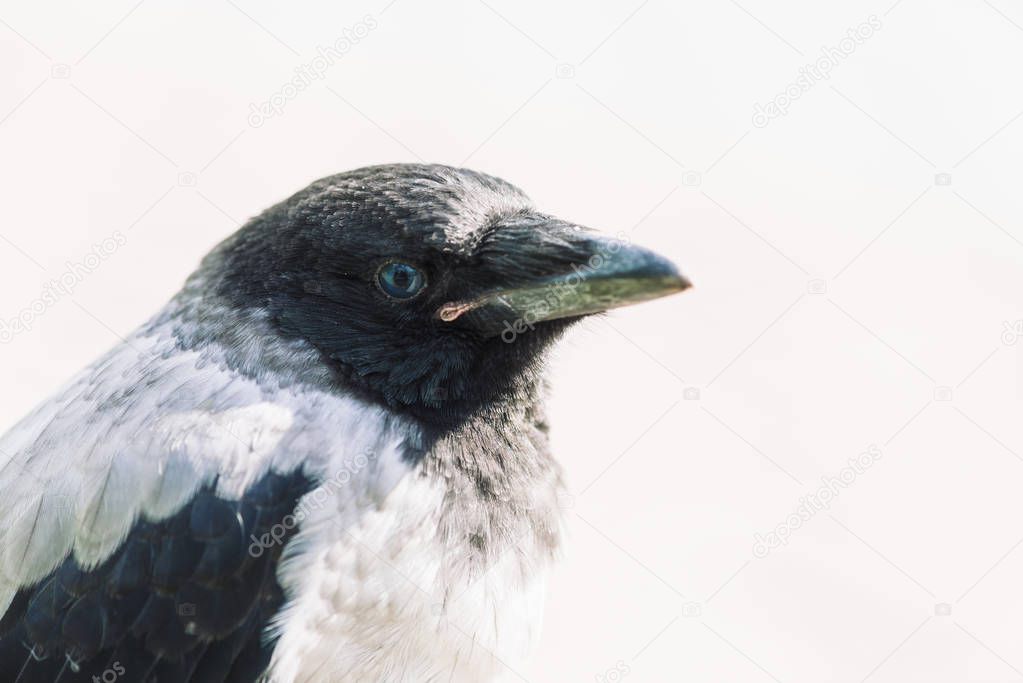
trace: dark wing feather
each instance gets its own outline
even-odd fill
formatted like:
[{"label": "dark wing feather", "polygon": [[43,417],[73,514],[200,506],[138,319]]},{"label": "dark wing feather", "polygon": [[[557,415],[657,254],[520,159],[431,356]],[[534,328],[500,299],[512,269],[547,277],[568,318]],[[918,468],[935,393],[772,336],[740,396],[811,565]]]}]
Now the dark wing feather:
[{"label": "dark wing feather", "polygon": [[139,521],[121,546],[97,568],[82,569],[71,556],[37,585],[21,590],[0,620],[0,681],[7,683],[91,683],[95,678],[123,683],[255,683],[265,670],[275,645],[263,638],[264,629],[285,599],[276,579],[276,564],[296,525],[284,522],[314,483],[298,471],[285,475],[269,473],[248,489],[239,501],[219,499],[212,486],[202,489],[172,517],[159,521]]}]

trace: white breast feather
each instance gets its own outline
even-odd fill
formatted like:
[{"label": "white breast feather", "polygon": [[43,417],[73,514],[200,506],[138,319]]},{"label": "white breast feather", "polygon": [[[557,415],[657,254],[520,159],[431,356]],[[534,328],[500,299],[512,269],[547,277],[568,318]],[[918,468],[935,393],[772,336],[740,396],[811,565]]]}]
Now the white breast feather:
[{"label": "white breast feather", "polygon": [[543,571],[514,549],[509,550],[482,577],[451,571],[455,563],[436,536],[437,517],[445,491],[437,482],[405,475],[381,503],[354,502],[363,510],[345,518],[357,520],[346,527],[338,524],[334,502],[310,511],[294,544],[289,546],[278,574],[286,591],[297,596],[277,617],[273,633],[281,635],[272,662],[270,680],[279,683],[322,683],[334,681],[415,682],[488,682],[509,668],[521,666],[535,642],[543,601]]}]

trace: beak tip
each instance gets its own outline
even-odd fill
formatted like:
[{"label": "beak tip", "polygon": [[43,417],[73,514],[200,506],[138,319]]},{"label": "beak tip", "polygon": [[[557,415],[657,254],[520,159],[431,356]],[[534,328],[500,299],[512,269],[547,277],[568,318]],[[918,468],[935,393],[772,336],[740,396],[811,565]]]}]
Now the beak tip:
[{"label": "beak tip", "polygon": [[664,283],[665,295],[683,292],[693,287],[691,280],[683,274],[673,262],[659,255],[644,250],[643,258],[645,262],[638,272],[642,275],[655,279],[660,279]]}]

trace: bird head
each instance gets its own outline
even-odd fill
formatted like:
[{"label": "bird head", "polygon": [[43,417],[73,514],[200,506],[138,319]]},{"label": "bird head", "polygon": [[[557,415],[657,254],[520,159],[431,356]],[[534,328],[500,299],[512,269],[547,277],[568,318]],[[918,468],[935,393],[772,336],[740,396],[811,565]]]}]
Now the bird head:
[{"label": "bird head", "polygon": [[252,308],[266,314],[276,334],[312,345],[340,387],[437,425],[449,425],[502,400],[536,390],[545,353],[569,325],[587,315],[685,290],[689,283],[668,260],[621,239],[611,238],[538,211],[521,190],[499,179],[468,170],[435,165],[391,165],[366,168],[325,178],[256,217],[216,250],[207,267],[217,269],[217,295],[239,308]]}]

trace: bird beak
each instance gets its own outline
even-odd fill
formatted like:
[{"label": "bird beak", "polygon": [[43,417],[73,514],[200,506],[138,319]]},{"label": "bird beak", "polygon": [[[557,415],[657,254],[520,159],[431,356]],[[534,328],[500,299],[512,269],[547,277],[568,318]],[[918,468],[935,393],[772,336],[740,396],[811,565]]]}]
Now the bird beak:
[{"label": "bird beak", "polygon": [[535,272],[536,254],[531,261],[532,275],[509,286],[495,289],[469,300],[447,303],[438,310],[437,317],[444,322],[451,322],[468,313],[474,327],[490,336],[522,331],[539,322],[586,315],[647,301],[683,291],[692,285],[672,262],[651,251],[616,238],[607,237],[587,231],[578,230],[569,236],[572,258],[556,257],[550,258],[550,267],[538,269],[554,272]]}]

